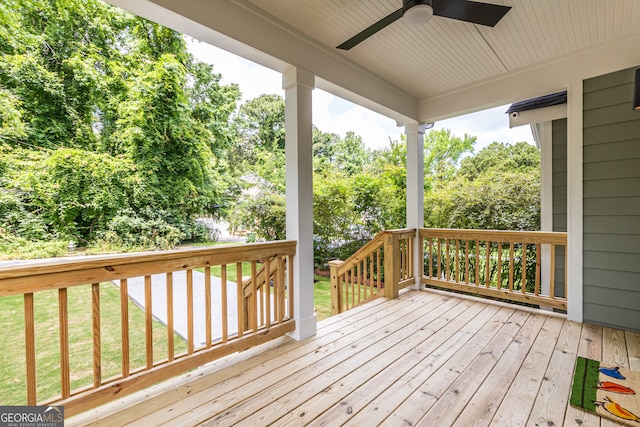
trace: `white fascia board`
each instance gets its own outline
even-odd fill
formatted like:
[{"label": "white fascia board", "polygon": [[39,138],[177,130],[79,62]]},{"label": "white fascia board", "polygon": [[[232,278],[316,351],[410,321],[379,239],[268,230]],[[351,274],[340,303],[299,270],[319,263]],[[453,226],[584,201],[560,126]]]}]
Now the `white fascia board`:
[{"label": "white fascia board", "polygon": [[432,122],[474,112],[565,90],[569,83],[636,66],[640,61],[640,31],[616,39],[590,47],[572,54],[523,68],[464,87],[458,90],[420,100],[420,110],[419,114],[421,122]]},{"label": "white fascia board", "polygon": [[525,125],[529,125],[539,123],[549,122],[557,119],[566,118],[567,114],[567,109],[566,104],[561,104],[548,107],[541,108],[514,113],[509,114],[509,127],[512,128]]},{"label": "white fascia board", "polygon": [[305,35],[248,3],[225,0],[194,0],[178,2],[174,0],[105,0],[110,3],[178,31],[283,73],[292,66],[308,71],[318,77],[315,86],[362,105],[364,100],[368,100],[364,106],[401,122],[416,121],[418,116],[418,99],[371,72],[350,61],[342,55],[314,41]]}]

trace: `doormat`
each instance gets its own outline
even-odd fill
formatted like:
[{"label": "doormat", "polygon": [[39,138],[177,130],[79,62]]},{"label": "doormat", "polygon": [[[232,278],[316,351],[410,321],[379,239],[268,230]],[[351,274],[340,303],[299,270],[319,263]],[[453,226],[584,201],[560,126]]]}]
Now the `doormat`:
[{"label": "doormat", "polygon": [[640,426],[640,372],[605,364],[601,365],[599,361],[578,357],[576,363],[570,401],[571,405],[628,426]]}]

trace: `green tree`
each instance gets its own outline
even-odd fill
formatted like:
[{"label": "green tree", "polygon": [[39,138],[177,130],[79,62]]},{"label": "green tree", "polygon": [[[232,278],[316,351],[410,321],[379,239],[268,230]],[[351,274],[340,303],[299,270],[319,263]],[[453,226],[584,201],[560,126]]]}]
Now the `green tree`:
[{"label": "green tree", "polygon": [[494,143],[482,150],[475,156],[464,159],[456,177],[451,180],[439,183],[427,197],[425,204],[425,216],[429,225],[434,227],[515,230],[540,230],[540,156],[537,147],[521,142],[513,145]]},{"label": "green tree", "polygon": [[441,130],[432,130],[425,134],[425,139],[424,143],[425,147],[424,161],[425,183],[425,188],[428,193],[434,183],[438,181],[446,181],[452,178],[455,174],[460,161],[463,156],[472,152],[476,138],[465,134],[463,138],[457,137],[452,135],[450,130],[445,129]]},{"label": "green tree", "polygon": [[[25,173],[16,173],[2,182],[5,207],[13,206],[14,211],[0,227],[10,226],[17,231],[16,220],[37,217],[52,236],[70,235],[90,241],[108,231],[112,235],[120,230],[154,234],[154,228],[163,227],[174,237],[173,226],[183,239],[197,234],[193,216],[212,206],[221,204],[227,188],[225,155],[234,141],[229,122],[240,94],[236,85],[220,85],[221,75],[213,73],[212,66],[198,62],[188,53],[183,35],[96,0],[5,0],[0,6],[0,142],[15,149],[21,147],[32,152],[24,154]],[[1,154],[16,160],[16,155],[4,150]],[[127,217],[131,219],[132,227],[121,226]],[[35,176],[48,182],[34,183]],[[139,225],[145,221],[156,226]],[[105,195],[113,190],[111,199]]]},{"label": "green tree", "polygon": [[186,92],[187,70],[172,54],[166,54],[154,62],[150,70],[134,82],[129,101],[121,104],[121,119],[117,124],[117,131],[111,136],[118,152],[123,153],[140,168],[149,189],[148,200],[139,200],[140,204],[168,212],[180,219],[186,219],[202,211],[203,207],[221,194],[221,179],[215,175],[215,160],[209,145],[210,137],[192,116]]}]

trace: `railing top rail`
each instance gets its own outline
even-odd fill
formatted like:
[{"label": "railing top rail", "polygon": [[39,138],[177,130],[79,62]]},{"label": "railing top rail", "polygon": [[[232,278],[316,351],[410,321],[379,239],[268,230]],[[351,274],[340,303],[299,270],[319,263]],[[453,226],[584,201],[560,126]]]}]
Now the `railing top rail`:
[{"label": "railing top rail", "polygon": [[368,242],[361,248],[349,257],[344,261],[335,260],[330,263],[338,263],[338,275],[344,274],[345,272],[350,270],[352,266],[359,262],[373,251],[379,247],[383,244],[385,235],[390,234],[386,231],[382,231],[376,235],[373,239]]},{"label": "railing top rail", "polygon": [[406,228],[404,229],[387,230],[382,233],[397,235],[399,239],[414,237],[416,236],[416,229],[414,228]]},{"label": "railing top rail", "polygon": [[507,242],[552,244],[563,245],[567,245],[567,233],[563,232],[523,231],[485,230],[463,229],[446,229],[420,228],[420,237],[443,238],[455,238],[463,240],[473,240]]},{"label": "railing top rail", "polygon": [[211,265],[229,264],[246,261],[256,261],[275,254],[284,255],[295,255],[297,241],[276,241],[272,242],[224,246],[209,248],[193,248],[151,252],[88,256],[27,261],[22,261],[15,264],[0,266],[0,296],[19,294],[43,290],[152,274],[176,271]]}]

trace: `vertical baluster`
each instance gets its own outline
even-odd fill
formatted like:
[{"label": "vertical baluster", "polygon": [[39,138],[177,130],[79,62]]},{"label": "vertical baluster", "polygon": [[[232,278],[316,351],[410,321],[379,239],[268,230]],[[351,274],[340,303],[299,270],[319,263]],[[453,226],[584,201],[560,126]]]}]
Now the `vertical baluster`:
[{"label": "vertical baluster", "polygon": [[509,266],[509,290],[511,293],[514,289],[514,275],[515,253],[515,249],[514,242],[510,242]]},{"label": "vertical baluster", "polygon": [[[550,297],[553,298],[555,297],[555,267],[556,249],[556,245],[551,243],[550,258]],[[565,256],[566,258],[566,253]]]},{"label": "vertical baluster", "polygon": [[205,287],[205,335],[205,347],[209,349],[212,345],[212,305],[211,282],[211,275],[210,266],[206,265],[204,269],[205,281],[204,285]]},{"label": "vertical baluster", "polygon": [[[237,302],[236,300],[237,308],[236,308],[238,320],[237,326],[238,330],[238,338],[243,337],[244,327],[244,319],[243,300],[242,277],[242,263],[238,262],[236,264],[236,284]],[[265,265],[268,266],[270,261],[267,259]]]},{"label": "vertical baluster", "polygon": [[[357,281],[356,268],[357,267],[353,266],[350,274],[351,288],[351,307],[355,307],[355,282]],[[349,308],[348,306],[347,309]]]},{"label": "vertical baluster", "polygon": [[288,316],[291,320],[294,315],[294,280],[293,259],[293,255],[289,255],[287,261],[288,280],[289,300],[289,311]]},{"label": "vertical baluster", "polygon": [[166,275],[167,317],[167,355],[168,361],[173,361],[175,357],[175,344],[174,337],[175,333],[174,322],[173,293],[173,272],[167,272]]},{"label": "vertical baluster", "polygon": [[521,288],[521,292],[524,293],[526,292],[526,267],[527,247],[527,243],[523,242],[522,263],[522,277]]},{"label": "vertical baluster", "polygon": [[535,285],[534,292],[536,296],[539,295],[540,291],[540,270],[541,264],[540,266],[541,260],[541,244],[537,242],[536,247],[536,260],[535,281]]},{"label": "vertical baluster", "polygon": [[381,277],[382,279],[381,270],[381,251],[379,247],[376,252],[376,261],[377,287],[377,292],[379,292],[381,288]]},{"label": "vertical baluster", "polygon": [[460,271],[459,264],[459,241],[457,238],[455,241],[455,262],[454,277],[454,281],[457,282],[459,281],[459,275]]},{"label": "vertical baluster", "polygon": [[440,238],[436,238],[437,256],[437,279],[440,280],[441,278],[441,274],[442,256],[442,252],[441,247]]},{"label": "vertical baluster", "polygon": [[26,375],[27,397],[27,404],[32,406],[37,404],[36,387],[36,363],[35,340],[34,304],[34,297],[33,293],[24,293],[24,321],[25,327]]},{"label": "vertical baluster", "polygon": [[363,299],[363,286],[364,288],[366,281],[365,283],[366,267],[365,260],[363,260],[359,262],[359,266],[360,282],[358,287],[359,291],[358,300],[359,304]]},{"label": "vertical baluster", "polygon": [[277,261],[276,257],[272,258],[270,262],[272,268],[270,273],[272,277],[269,282],[269,286],[271,290],[272,300],[271,310],[272,314],[271,319],[273,324],[277,322],[279,309],[278,304],[279,303],[278,294],[277,284],[278,280],[278,265]]},{"label": "vertical baluster", "polygon": [[485,246],[486,255],[485,266],[485,287],[488,288],[490,287],[490,262],[491,246],[491,242],[487,240]]},{"label": "vertical baluster", "polygon": [[68,320],[68,309],[67,288],[61,288],[58,290],[59,308],[59,320],[60,352],[61,381],[62,397],[64,400],[70,396],[70,379],[69,356]]},{"label": "vertical baluster", "polygon": [[479,276],[480,266],[480,255],[479,240],[475,240],[475,284],[476,286],[480,286]]},{"label": "vertical baluster", "polygon": [[220,265],[221,271],[221,321],[222,328],[221,335],[222,343],[226,343],[228,340],[228,314],[227,279],[227,265],[225,264]]},{"label": "vertical baluster", "polygon": [[191,268],[186,271],[186,275],[187,307],[187,340],[188,354],[193,354],[195,345],[194,340],[194,307],[193,284],[193,274]]},{"label": "vertical baluster", "polygon": [[450,265],[450,239],[446,237],[445,242],[445,252],[446,250],[445,259],[446,264],[445,273],[445,280],[450,280],[451,278]]},{"label": "vertical baluster", "polygon": [[369,296],[373,296],[374,294],[374,289],[373,291],[374,284],[375,272],[374,270],[375,262],[374,260],[375,254],[372,252],[369,257],[369,280],[368,284],[369,290]]},{"label": "vertical baluster", "polygon": [[[260,325],[261,327],[266,324],[265,317],[265,284],[260,280],[260,275],[256,276],[256,281],[257,291],[259,296],[260,312]],[[266,273],[263,269],[263,275]]]},{"label": "vertical baluster", "polygon": [[257,273],[257,265],[256,261],[251,261],[251,281],[252,285],[251,296],[251,309],[250,313],[251,319],[250,324],[254,332],[257,332],[259,320],[258,320],[257,297],[258,289],[257,280],[258,282]]},{"label": "vertical baluster", "polygon": [[409,259],[410,261],[410,249],[409,240],[407,239],[403,239],[404,257],[403,261],[404,265],[404,266],[401,278],[405,279],[409,277],[410,264]]},{"label": "vertical baluster", "polygon": [[428,264],[428,272],[427,277],[431,278],[432,277],[433,277],[432,273],[433,269],[433,262],[432,264],[433,256],[433,251],[432,238],[428,237],[427,236],[428,244],[428,259],[429,257]]},{"label": "vertical baluster", "polygon": [[497,242],[498,247],[497,248],[497,254],[498,258],[497,263],[497,289],[499,290],[501,289],[502,281],[502,244],[501,242]]},{"label": "vertical baluster", "polygon": [[[277,283],[278,279],[277,274],[278,274],[277,267],[277,260],[274,258],[271,260],[275,261],[275,269],[271,273],[274,279],[270,279],[270,285],[273,303],[272,306],[272,314],[273,312],[272,318],[273,320],[272,324],[276,322],[278,318],[278,310],[279,312],[278,301],[279,303],[278,296]],[[273,284],[271,287],[271,282]]]},{"label": "vertical baluster", "polygon": [[93,350],[93,387],[96,388],[102,384],[101,375],[101,339],[100,316],[100,292],[99,283],[92,283],[92,328]]},{"label": "vertical baluster", "polygon": [[414,245],[413,242],[414,238],[413,237],[408,239],[408,255],[407,259],[408,265],[408,270],[407,268],[408,273],[406,278],[409,278],[414,276],[414,270],[413,272],[414,267],[413,262],[414,255],[413,253],[414,249]]},{"label": "vertical baluster", "polygon": [[404,244],[403,246],[404,241],[402,240],[398,240],[398,244],[399,248],[398,252],[399,258],[398,267],[399,265],[399,278],[402,279],[404,272]]},{"label": "vertical baluster", "polygon": [[153,366],[153,352],[152,315],[152,297],[151,276],[148,275],[144,277],[145,295],[145,336],[146,358],[146,368],[150,370]]},{"label": "vertical baluster", "polygon": [[278,267],[277,274],[278,278],[277,283],[277,293],[279,297],[278,312],[278,322],[282,323],[284,319],[285,304],[284,277],[284,260],[282,256],[278,256]]},{"label": "vertical baluster", "polygon": [[265,281],[264,286],[265,286],[264,290],[265,296],[265,316],[266,326],[268,329],[271,325],[271,289],[270,285],[271,275],[270,267],[271,261],[268,257],[265,262]]},{"label": "vertical baluster", "polygon": [[363,289],[364,287],[364,300],[366,300],[368,296],[368,288],[370,281],[369,279],[370,271],[367,266],[370,266],[370,255],[366,255],[363,261],[364,269]]},{"label": "vertical baluster", "polygon": [[470,269],[469,260],[469,241],[465,239],[465,284],[469,284]]},{"label": "vertical baluster", "polygon": [[129,344],[129,327],[128,304],[128,280],[125,278],[120,280],[120,296],[121,318],[121,355],[122,357],[121,364],[122,378],[128,378],[130,371],[129,359],[130,355]]}]

